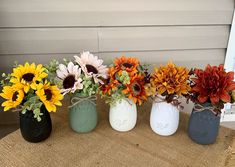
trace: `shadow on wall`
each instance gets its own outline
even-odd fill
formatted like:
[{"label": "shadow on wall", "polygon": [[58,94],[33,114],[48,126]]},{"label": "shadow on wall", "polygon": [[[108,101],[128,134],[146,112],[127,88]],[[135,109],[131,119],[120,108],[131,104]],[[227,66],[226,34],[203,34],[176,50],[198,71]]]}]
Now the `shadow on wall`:
[{"label": "shadow on wall", "polygon": [[[17,112],[8,111],[6,112],[3,111],[3,107],[0,106],[0,139],[10,133],[14,131],[19,128],[19,113]],[[0,104],[2,104],[3,100],[4,99],[0,98]]]},{"label": "shadow on wall", "polygon": [[[0,125],[18,124],[19,122],[19,113],[17,112],[13,112],[10,110],[6,112],[3,111],[2,103],[4,100],[1,96],[0,99]],[[6,68],[4,72],[10,73],[9,72],[9,68],[8,71]],[[0,86],[0,92],[2,92],[2,88]],[[2,78],[0,75],[0,80],[2,80]]]},{"label": "shadow on wall", "polygon": [[[6,112],[4,112],[3,107],[1,105],[4,100],[1,96],[0,99],[0,125],[14,124],[18,124],[19,120],[19,115],[18,117],[19,113],[17,112],[13,112],[10,110]],[[2,92],[2,90],[0,87],[0,92]],[[1,77],[0,79],[2,79]]]},{"label": "shadow on wall", "polygon": [[19,119],[18,117],[19,113],[17,112],[7,111],[9,112],[4,112],[2,107],[0,107],[0,125],[13,124],[18,124]]}]

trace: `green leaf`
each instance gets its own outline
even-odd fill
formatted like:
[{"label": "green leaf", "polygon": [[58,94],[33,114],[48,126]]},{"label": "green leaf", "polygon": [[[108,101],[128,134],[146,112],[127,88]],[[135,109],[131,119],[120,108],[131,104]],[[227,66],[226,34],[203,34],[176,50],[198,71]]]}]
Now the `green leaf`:
[{"label": "green leaf", "polygon": [[35,104],[34,107],[35,108],[41,108],[41,107],[43,103],[41,102],[39,102]]},{"label": "green leaf", "polygon": [[39,115],[37,118],[38,123],[39,122],[41,121],[41,117]]},{"label": "green leaf", "polygon": [[35,117],[39,123],[41,121],[41,117],[40,116],[44,114],[42,113],[41,113],[39,108],[37,108],[33,110],[34,115],[34,119]]},{"label": "green leaf", "polygon": [[22,110],[22,114],[25,114],[27,112],[26,108]]}]

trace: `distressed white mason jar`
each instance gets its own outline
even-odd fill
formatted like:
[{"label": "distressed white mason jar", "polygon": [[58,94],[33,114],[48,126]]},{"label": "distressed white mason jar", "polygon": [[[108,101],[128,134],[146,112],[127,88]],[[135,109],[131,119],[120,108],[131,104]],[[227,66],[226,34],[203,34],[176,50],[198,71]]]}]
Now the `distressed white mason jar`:
[{"label": "distressed white mason jar", "polygon": [[168,103],[164,101],[165,102],[153,102],[153,103],[150,116],[150,125],[153,131],[158,134],[164,136],[168,136],[173,134],[177,131],[179,123],[179,112],[178,108],[170,103]]},{"label": "distressed white mason jar", "polygon": [[136,124],[137,120],[137,109],[136,105],[133,101],[126,98],[127,99],[123,99],[119,102],[112,106],[110,106],[109,119],[110,124],[112,128],[118,131],[125,132],[130,130],[134,128]]}]

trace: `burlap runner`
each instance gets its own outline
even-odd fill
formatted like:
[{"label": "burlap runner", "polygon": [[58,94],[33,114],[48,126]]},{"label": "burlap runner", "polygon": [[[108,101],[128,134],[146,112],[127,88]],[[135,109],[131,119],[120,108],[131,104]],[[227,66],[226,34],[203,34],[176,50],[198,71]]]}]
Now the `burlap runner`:
[{"label": "burlap runner", "polygon": [[0,166],[6,167],[11,166],[16,166],[23,167],[27,166],[34,167],[42,166],[57,167],[63,166],[67,167],[80,166],[99,166],[104,167],[108,166],[112,167],[117,166],[135,166],[145,167],[149,166],[164,167],[222,167],[230,157],[231,149],[229,149],[234,135],[234,131],[221,127],[219,135],[215,144],[208,146],[199,145],[191,141],[187,135],[186,131],[188,118],[187,114],[181,114],[180,127],[175,135],[168,137],[162,137],[152,132],[149,125],[150,106],[148,103],[139,109],[137,126],[131,132],[122,133],[114,131],[110,126],[108,120],[108,106],[100,103],[98,103],[99,117],[100,117],[98,126],[92,133],[84,134],[78,134],[74,132],[69,128],[67,110],[66,106],[62,108],[59,112],[52,114],[53,122],[53,131],[49,139],[44,142],[33,144],[27,142],[22,138],[19,130],[7,136],[0,141]]},{"label": "burlap runner", "polygon": [[227,154],[225,155],[227,155],[226,159],[225,164],[226,167],[235,167],[235,137],[233,137],[233,139],[232,144],[230,144],[227,150]]}]

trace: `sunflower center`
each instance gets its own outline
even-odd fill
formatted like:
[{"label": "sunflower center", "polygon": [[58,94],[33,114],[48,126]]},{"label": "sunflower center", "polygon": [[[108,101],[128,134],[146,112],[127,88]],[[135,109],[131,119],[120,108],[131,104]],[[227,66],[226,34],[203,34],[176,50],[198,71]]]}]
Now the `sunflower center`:
[{"label": "sunflower center", "polygon": [[137,95],[141,92],[141,88],[139,84],[138,83],[134,83],[133,86],[134,93]]},{"label": "sunflower center", "polygon": [[72,88],[74,86],[76,79],[75,81],[75,76],[74,75],[70,75],[66,77],[63,82],[63,86],[65,89]]},{"label": "sunflower center", "polygon": [[126,68],[131,68],[133,65],[127,62],[123,63],[122,66],[124,66]]},{"label": "sunflower center", "polygon": [[138,92],[141,90],[140,86],[137,84],[134,85],[134,90]]},{"label": "sunflower center", "polygon": [[88,73],[92,72],[93,74],[97,74],[98,72],[98,70],[92,65],[87,64],[86,66]]},{"label": "sunflower center", "polygon": [[14,93],[12,97],[12,101],[16,101],[17,99],[17,97],[19,93],[17,91],[15,92]]},{"label": "sunflower center", "polygon": [[52,93],[50,89],[45,89],[47,90],[44,90],[46,96],[46,100],[48,100],[48,101],[52,99]]},{"label": "sunflower center", "polygon": [[30,82],[32,81],[35,76],[33,73],[27,73],[22,76],[22,77],[25,81]]}]

